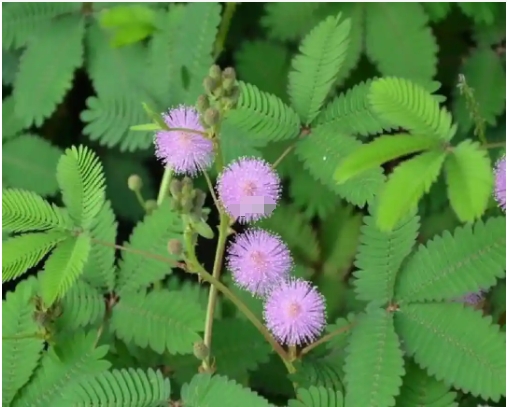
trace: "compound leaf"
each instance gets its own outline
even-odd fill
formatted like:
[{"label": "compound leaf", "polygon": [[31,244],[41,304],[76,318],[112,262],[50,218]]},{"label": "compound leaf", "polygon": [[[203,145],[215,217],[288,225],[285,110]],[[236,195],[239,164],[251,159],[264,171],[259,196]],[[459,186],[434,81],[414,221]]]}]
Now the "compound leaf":
[{"label": "compound leaf", "polygon": [[340,392],[336,392],[328,388],[311,386],[309,389],[303,388],[298,388],[297,393],[297,400],[289,400],[288,407],[343,407],[343,396]]}]

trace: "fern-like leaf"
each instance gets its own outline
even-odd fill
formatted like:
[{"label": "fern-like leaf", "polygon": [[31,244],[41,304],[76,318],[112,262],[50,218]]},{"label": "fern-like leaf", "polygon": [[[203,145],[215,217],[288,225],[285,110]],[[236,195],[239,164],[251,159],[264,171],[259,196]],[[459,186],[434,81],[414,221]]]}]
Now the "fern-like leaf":
[{"label": "fern-like leaf", "polygon": [[117,337],[126,342],[132,341],[137,345],[143,348],[149,347],[156,352],[161,354],[166,351],[177,354],[191,353],[193,349],[193,343],[200,341],[199,333],[202,329],[205,317],[205,312],[199,303],[189,303],[184,295],[175,291],[159,290],[148,294],[131,292],[128,296],[123,296],[118,304],[114,307],[111,319],[111,326]]},{"label": "fern-like leaf", "polygon": [[456,132],[456,127],[452,125],[452,118],[445,108],[440,108],[436,98],[429,93],[426,89],[415,83],[401,78],[388,77],[373,81],[370,87],[369,100],[373,109],[382,119],[411,131],[413,133],[437,138],[443,141],[448,141],[453,137]]},{"label": "fern-like leaf", "polygon": [[37,194],[32,192],[18,189],[5,189],[2,195],[2,228],[4,232],[10,232],[15,233],[19,232],[42,231],[55,228],[58,229],[67,230],[72,228],[72,222],[65,211],[49,203]]},{"label": "fern-like leaf", "polygon": [[[432,377],[428,376],[428,374],[411,361],[406,364],[406,374],[403,379],[403,384],[396,402],[396,407],[458,407],[456,400],[457,393],[450,391],[448,386]],[[428,4],[437,4],[435,3],[425,3]]]},{"label": "fern-like leaf", "polygon": [[357,85],[333,99],[319,115],[317,119],[318,124],[325,124],[332,125],[336,132],[354,135],[367,136],[392,130],[394,126],[381,118],[372,108],[368,100],[368,96],[372,81],[368,80]]},{"label": "fern-like leaf", "polygon": [[18,117],[15,111],[15,102],[13,97],[10,96],[5,98],[2,102],[2,142],[5,142],[18,136],[25,127],[23,120]]},{"label": "fern-like leaf", "polygon": [[63,298],[60,303],[63,312],[57,322],[65,329],[77,329],[88,325],[92,325],[99,321],[103,318],[106,311],[104,298],[98,290],[94,288],[80,278],[70,289]]},{"label": "fern-like leaf", "polygon": [[32,233],[12,237],[3,243],[2,270],[2,282],[4,282],[17,278],[26,272],[30,268],[36,266],[44,257],[48,253],[60,242],[69,237],[69,234],[59,231],[50,231],[43,233]]},{"label": "fern-like leaf", "polygon": [[108,350],[108,346],[94,347],[98,331],[90,331],[89,333],[77,332],[71,336],[63,338],[56,347],[52,346],[43,356],[41,364],[28,384],[23,388],[19,398],[16,398],[13,407],[35,407],[58,406],[68,406],[65,400],[65,396],[79,381],[87,378],[91,375],[99,374],[105,371],[110,367],[110,363],[103,359]]},{"label": "fern-like leaf", "polygon": [[11,187],[29,190],[42,195],[55,195],[58,191],[58,185],[55,177],[58,160],[62,154],[61,150],[42,138],[34,135],[24,134],[8,142],[3,145],[3,159],[2,166],[4,179]]},{"label": "fern-like leaf", "polygon": [[237,107],[230,111],[225,120],[247,134],[254,139],[267,143],[271,141],[277,141],[291,139],[295,138],[299,133],[301,124],[298,116],[294,110],[283,103],[280,99],[273,95],[261,91],[255,86],[243,82],[239,82],[240,96]]},{"label": "fern-like leaf", "polygon": [[393,298],[396,277],[403,261],[410,253],[418,235],[419,223],[419,217],[414,214],[410,214],[396,224],[392,231],[383,231],[378,228],[373,215],[364,217],[364,225],[361,229],[360,245],[356,259],[355,265],[359,270],[354,273],[356,278],[354,282],[357,298],[364,301],[373,301],[384,305]]},{"label": "fern-like leaf", "polygon": [[83,275],[83,279],[96,288],[102,291],[112,292],[115,284],[115,249],[111,246],[115,245],[118,225],[114,214],[112,210],[110,201],[106,201],[96,218],[90,229],[89,234],[92,239],[92,247],[88,261],[84,268]]},{"label": "fern-like leaf", "polygon": [[370,143],[364,145],[346,158],[337,169],[335,173],[335,179],[338,183],[342,183],[366,170],[377,167],[387,162],[403,156],[419,152],[438,147],[439,141],[424,135],[423,136],[403,134],[393,135],[387,135],[376,138]]},{"label": "fern-like leaf", "polygon": [[72,237],[67,239],[58,245],[51,254],[45,264],[44,270],[40,273],[40,281],[41,295],[46,306],[49,307],[58,299],[64,296],[82,273],[90,252],[91,246],[91,239],[89,235],[83,233],[76,237]]},{"label": "fern-like leaf", "polygon": [[57,171],[57,179],[62,191],[62,197],[70,216],[76,225],[86,230],[93,224],[95,217],[103,206],[105,199],[105,180],[102,166],[96,154],[85,146],[80,146],[67,149],[65,155],[62,156],[58,164]]},{"label": "fern-like leaf", "polygon": [[44,344],[42,336],[38,337],[39,327],[34,319],[35,305],[33,298],[35,280],[29,280],[21,283],[16,287],[16,291],[6,293],[6,299],[2,301],[2,369],[4,373],[2,377],[2,405],[8,407],[18,392],[29,380],[38,363]]},{"label": "fern-like leaf", "polygon": [[[129,240],[125,247],[133,247],[137,250],[143,250],[158,256],[172,259],[176,262],[178,258],[174,256],[170,256],[167,251],[167,244],[170,239],[182,239],[182,227],[181,220],[177,214],[172,209],[170,203],[166,200],[161,206],[145,217],[143,221],[136,226]],[[120,261],[116,284],[116,290],[120,296],[127,292],[134,291],[147,287],[157,281],[161,280],[172,272],[171,265],[160,261],[159,259],[147,258],[139,254],[126,251]]]},{"label": "fern-like leaf", "polygon": [[502,395],[505,396],[505,374],[506,364],[505,333],[499,331],[499,326],[492,324],[491,317],[482,317],[481,313],[457,303],[447,304],[406,304],[395,315],[395,323],[396,329],[402,339],[406,352],[421,366],[427,369],[429,374],[446,383],[464,391],[483,398],[498,401]]},{"label": "fern-like leaf", "polygon": [[375,407],[379,406],[388,407],[395,405],[395,398],[399,393],[402,382],[401,377],[404,373],[404,365],[400,342],[394,329],[392,314],[382,309],[372,309],[358,319],[350,335],[350,340],[347,350],[348,355],[345,362],[345,373],[346,387],[345,406]]},{"label": "fern-like leaf", "polygon": [[444,168],[448,189],[448,193],[450,204],[458,218],[463,222],[469,222],[479,218],[483,215],[487,208],[493,190],[494,178],[494,174],[491,167],[491,162],[486,150],[481,149],[480,145],[469,140],[465,140],[452,150],[445,162]]},{"label": "fern-like leaf", "polygon": [[229,380],[225,377],[219,375],[199,374],[192,378],[191,382],[182,386],[181,393],[181,397],[184,405],[189,406],[228,407],[272,407],[272,405],[265,399],[248,389],[241,386],[234,381]]},{"label": "fern-like leaf", "polygon": [[453,300],[469,293],[492,287],[498,279],[505,276],[506,251],[505,217],[493,217],[484,222],[480,221],[473,226],[469,224],[456,229],[453,235],[447,231],[420,247],[408,261],[399,276],[396,288],[396,298],[398,302],[415,302]]},{"label": "fern-like leaf", "polygon": [[380,194],[378,203],[377,224],[380,229],[386,231],[390,231],[400,219],[416,207],[423,195],[428,192],[431,186],[436,180],[446,157],[446,152],[435,150],[426,152],[397,166],[394,171],[390,176]]},{"label": "fern-like leaf", "polygon": [[171,390],[169,379],[165,378],[160,371],[156,371],[149,369],[145,372],[139,369],[131,369],[107,371],[93,377],[88,378],[80,382],[68,394],[65,399],[69,406],[78,407],[92,407],[100,405],[106,405],[112,407],[123,407],[128,405],[130,407],[158,407],[170,400]]},{"label": "fern-like leaf", "polygon": [[376,3],[366,8],[366,31],[365,42],[367,55],[377,66],[380,72],[385,76],[390,75],[406,78],[420,83],[424,85],[430,82],[437,72],[437,54],[438,48],[436,39],[428,25],[428,19],[422,5],[418,3],[398,3],[394,4]]},{"label": "fern-like leaf", "polygon": [[307,389],[305,388],[298,388],[297,395],[297,400],[289,400],[288,407],[343,407],[343,395],[339,392],[335,392],[329,389],[322,387],[317,387],[313,386]]},{"label": "fern-like leaf", "polygon": [[297,143],[295,153],[314,178],[322,183],[336,194],[342,197],[352,204],[362,207],[377,194],[382,185],[384,178],[381,167],[376,168],[365,172],[354,180],[354,182],[346,182],[338,186],[332,177],[336,168],[346,156],[359,148],[362,144],[352,136],[336,132],[332,124],[325,124],[315,127],[310,134]]},{"label": "fern-like leaf", "polygon": [[341,21],[340,15],[329,17],[314,28],[303,40],[300,47],[300,54],[296,55],[292,62],[292,70],[289,74],[288,91],[292,105],[301,118],[303,123],[308,124],[317,116],[336,78],[345,57],[348,46],[350,29],[350,20]]},{"label": "fern-like leaf", "polygon": [[[84,48],[82,42],[85,30],[85,21],[81,15],[75,16],[66,16],[55,20],[41,33],[33,37],[20,60],[19,70],[16,76],[13,91],[18,116],[23,119],[27,126],[34,125],[41,126],[46,118],[51,115],[71,87],[75,69],[79,68],[83,64]],[[55,57],[54,50],[58,50],[58,57]]]}]

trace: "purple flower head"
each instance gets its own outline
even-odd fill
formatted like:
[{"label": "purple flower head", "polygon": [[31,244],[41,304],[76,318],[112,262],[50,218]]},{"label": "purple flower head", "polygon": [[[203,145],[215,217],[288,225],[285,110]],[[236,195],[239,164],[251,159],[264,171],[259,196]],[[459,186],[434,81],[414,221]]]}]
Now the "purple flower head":
[{"label": "purple flower head", "polygon": [[236,218],[243,223],[254,221],[269,216],[274,209],[278,201],[280,194],[280,180],[277,174],[268,163],[261,159],[255,158],[241,158],[229,165],[220,175],[217,184],[217,188],[220,200],[228,213],[231,217]]},{"label": "purple flower head", "polygon": [[233,278],[237,285],[244,289],[250,291],[253,295],[262,296],[266,294],[272,286],[279,283],[287,278],[292,267],[292,258],[289,250],[282,240],[277,236],[260,229],[254,229],[238,235],[235,240],[230,246],[228,250],[228,267],[232,272]]},{"label": "purple flower head", "polygon": [[[214,156],[214,149],[213,142],[199,134],[190,132],[161,130],[156,133],[155,142],[155,154],[166,166],[170,166],[175,173],[182,174],[194,175],[199,171],[206,169],[212,164]],[[184,106],[180,106],[163,115],[163,119],[169,128],[187,128],[196,131],[205,131],[199,121],[199,116],[197,111],[192,107]]]},{"label": "purple flower head", "polygon": [[457,301],[462,302],[468,305],[476,306],[477,305],[481,303],[484,298],[485,291],[483,290],[479,290],[478,292],[470,293],[465,295]]},{"label": "purple flower head", "polygon": [[496,165],[495,172],[495,198],[501,208],[505,211],[506,209],[506,160],[505,156],[499,160]]},{"label": "purple flower head", "polygon": [[267,327],[272,333],[281,343],[289,345],[299,345],[305,342],[313,341],[323,330],[326,322],[325,301],[322,295],[309,283],[303,280],[297,279],[291,279],[284,282],[272,290],[266,301],[264,311],[264,316]]}]

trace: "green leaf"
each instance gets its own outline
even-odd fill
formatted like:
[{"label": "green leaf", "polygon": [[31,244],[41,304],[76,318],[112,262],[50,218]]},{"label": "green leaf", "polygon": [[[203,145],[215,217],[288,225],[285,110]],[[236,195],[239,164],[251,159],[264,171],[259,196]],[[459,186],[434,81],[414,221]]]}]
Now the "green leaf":
[{"label": "green leaf", "polygon": [[156,13],[153,9],[147,6],[138,4],[131,5],[120,5],[105,9],[100,12],[98,20],[102,28],[121,28],[121,27],[139,24],[146,25],[152,25],[155,23]]},{"label": "green leaf", "polygon": [[491,2],[487,2],[475,4],[466,2],[456,2],[457,5],[461,10],[464,14],[473,19],[475,23],[479,24],[483,23],[488,25],[492,24],[495,18],[495,12],[500,11],[497,9],[495,9],[496,4]]},{"label": "green leaf", "polygon": [[13,407],[26,407],[67,406],[68,404],[65,400],[65,396],[79,381],[107,370],[111,364],[103,359],[107,354],[108,346],[95,346],[97,331],[92,330],[87,333],[78,331],[69,336],[63,337],[56,346],[52,346],[44,354],[40,365],[28,384],[23,389],[19,397],[13,402]]},{"label": "green leaf", "polygon": [[355,179],[340,185],[337,185],[333,178],[336,168],[346,156],[360,147],[363,144],[352,136],[342,133],[336,132],[332,124],[324,124],[312,129],[311,133],[297,143],[295,149],[295,153],[312,176],[336,194],[354,205],[362,207],[376,195],[381,187],[384,180],[381,168],[377,168],[367,171]]},{"label": "green leaf", "polygon": [[15,279],[19,277],[32,267],[36,266],[58,243],[69,237],[69,234],[59,231],[50,231],[43,233],[31,233],[12,237],[3,243],[2,270],[2,282],[4,282]]},{"label": "green leaf", "polygon": [[449,141],[454,135],[456,131],[456,127],[452,125],[452,118],[445,108],[440,108],[436,98],[424,88],[413,82],[400,78],[388,77],[373,81],[370,87],[369,100],[373,109],[382,119],[408,130],[413,133],[430,137],[438,138],[442,141]]},{"label": "green leaf", "polygon": [[[32,125],[41,126],[44,122],[54,111],[72,85],[75,70],[81,66],[83,62],[84,47],[82,42],[85,31],[85,19],[80,15],[66,15],[54,20],[49,29],[44,30],[43,34],[36,35],[29,41],[29,45],[21,58],[13,89],[13,95],[15,102],[16,113],[24,122],[27,127]],[[58,50],[58,56],[55,58],[55,50]]]},{"label": "green leaf", "polygon": [[399,393],[402,382],[401,378],[404,374],[404,367],[403,356],[399,340],[394,329],[393,320],[393,315],[381,309],[373,309],[358,319],[350,335],[350,340],[347,349],[348,354],[344,368],[345,372],[346,387],[345,406],[388,407],[395,405],[395,398]]},{"label": "green leaf", "polygon": [[105,200],[105,180],[102,166],[96,154],[87,147],[82,145],[78,147],[72,147],[66,150],[65,154],[60,159],[57,169],[57,179],[62,191],[62,199],[70,216],[77,226],[79,226],[86,230],[90,227],[93,222],[95,217],[101,209]]},{"label": "green leaf", "polygon": [[428,25],[428,19],[421,4],[417,3],[398,3],[394,4],[382,3],[375,3],[366,7],[366,34],[365,39],[366,53],[371,61],[375,62],[381,74],[385,76],[390,75],[410,79],[424,85],[430,82],[437,72],[437,57],[438,47],[436,39]]},{"label": "green leaf", "polygon": [[341,164],[337,169],[334,175],[335,180],[340,184],[358,175],[367,170],[378,167],[387,162],[403,156],[438,147],[439,141],[425,135],[396,134],[398,135],[386,135],[378,137],[371,142],[362,146],[343,160]]},{"label": "green leaf", "polygon": [[[173,211],[169,202],[166,200],[150,214],[145,216],[144,220],[136,225],[128,242],[124,245],[127,249],[133,247],[137,251],[145,251],[157,256],[169,259],[174,259],[174,264],[181,256],[170,255],[167,250],[167,245],[170,239],[178,239],[182,242],[182,224],[178,214]],[[149,258],[137,253],[131,252],[127,250],[120,261],[115,290],[121,296],[127,293],[145,288],[171,274],[173,265],[163,262],[156,258]]]},{"label": "green leaf", "polygon": [[345,59],[349,41],[350,26],[350,20],[340,21],[340,15],[329,17],[318,25],[305,37],[300,46],[300,54],[296,55],[292,62],[292,69],[289,76],[288,92],[294,109],[300,115],[302,123],[309,124],[317,116],[330,90]]},{"label": "green leaf", "polygon": [[190,383],[183,385],[181,392],[181,398],[184,405],[199,407],[203,406],[210,407],[271,407],[272,405],[265,399],[248,389],[241,386],[234,381],[229,380],[223,376],[206,374],[198,374],[192,378]]},{"label": "green leaf", "polygon": [[84,233],[75,237],[69,238],[56,247],[46,262],[44,269],[40,275],[40,285],[42,298],[46,306],[49,307],[58,299],[64,296],[82,273],[91,249],[91,237]]},{"label": "green leaf", "polygon": [[15,232],[41,231],[55,228],[64,230],[72,228],[72,224],[65,211],[48,202],[35,193],[18,189],[4,189],[2,196],[2,228],[4,232]]},{"label": "green leaf", "polygon": [[161,130],[161,127],[156,123],[146,123],[148,124],[144,124],[132,126],[130,128],[131,131],[156,131]]},{"label": "green leaf", "polygon": [[440,2],[430,3],[424,2],[426,3],[421,3],[423,6],[429,18],[432,22],[439,22],[447,17],[451,10],[451,2]]},{"label": "green leaf", "polygon": [[485,290],[495,285],[498,279],[505,276],[505,270],[506,254],[505,217],[492,217],[485,222],[479,221],[474,225],[468,224],[462,227],[457,228],[453,234],[447,231],[431,240],[426,245],[422,246],[410,257],[398,278],[396,289],[396,301],[406,303],[415,302],[453,300],[481,289]]},{"label": "green leaf", "polygon": [[110,41],[111,47],[120,47],[140,42],[144,40],[150,36],[154,31],[154,27],[149,25],[139,24],[132,24],[116,29]]},{"label": "green leaf", "polygon": [[165,378],[160,371],[156,371],[149,369],[145,372],[139,369],[127,369],[107,371],[79,382],[77,386],[73,387],[65,399],[68,405],[77,406],[94,406],[98,403],[113,406],[146,407],[157,407],[167,403],[171,395],[171,388],[169,379]]},{"label": "green leaf", "polygon": [[126,342],[132,341],[137,345],[143,348],[148,347],[162,355],[165,351],[175,354],[193,353],[193,343],[201,341],[199,333],[204,327],[205,312],[198,302],[189,302],[186,296],[178,292],[165,290],[158,290],[148,294],[132,292],[127,296],[122,296],[120,302],[114,307],[111,319],[111,327],[118,338]]},{"label": "green leaf", "polygon": [[235,127],[253,139],[260,142],[264,145],[271,141],[278,141],[296,138],[299,133],[301,124],[298,116],[294,110],[283,103],[280,99],[273,95],[261,91],[255,86],[243,82],[239,82],[240,96],[237,107],[227,114],[225,119],[230,125]]},{"label": "green leaf", "polygon": [[3,145],[3,160],[2,164],[4,180],[12,187],[29,190],[37,193],[41,195],[55,195],[58,191],[58,184],[55,175],[58,161],[63,152],[41,137],[26,134],[18,137],[8,142]]},{"label": "green leaf", "polygon": [[392,230],[396,223],[416,206],[424,194],[428,192],[431,186],[436,180],[447,154],[443,151],[434,150],[423,153],[416,157],[404,162],[397,166],[393,172],[389,177],[380,194],[378,202],[377,225],[380,230],[387,231]]},{"label": "green leaf", "polygon": [[[396,407],[424,407],[428,406],[449,407],[457,407],[456,396],[458,395],[454,392],[451,392],[448,386],[432,377],[431,377],[422,369],[412,362],[408,362],[406,366],[406,374],[403,379],[403,384],[396,402]],[[436,3],[424,3],[427,4],[438,4]]]},{"label": "green leaf", "polygon": [[480,145],[469,140],[465,140],[457,146],[452,149],[445,162],[444,167],[448,189],[448,195],[450,203],[457,217],[463,222],[469,222],[479,218],[484,214],[487,209],[490,197],[493,191],[494,178],[494,174],[491,167],[491,162],[486,150],[481,149]]},{"label": "green leaf", "polygon": [[480,312],[476,311],[457,303],[445,304],[428,303],[430,304],[405,304],[395,315],[395,323],[396,329],[403,341],[406,352],[422,367],[438,380],[442,380],[448,385],[483,398],[498,401],[502,395],[505,396],[505,350],[505,333],[499,332],[499,326],[492,324],[491,317],[483,317]]},{"label": "green leaf", "polygon": [[[35,311],[35,304],[33,300],[34,280],[28,280],[17,285],[15,292],[7,292],[5,300],[2,301],[2,371],[9,374],[2,375],[2,406],[10,406],[12,401],[21,388],[28,382],[38,364],[44,344],[42,336],[38,337],[39,327],[33,317]],[[4,257],[6,252],[4,249]]]},{"label": "green leaf", "polygon": [[15,102],[13,97],[9,96],[2,101],[2,141],[4,142],[15,137],[26,127],[22,119],[18,117],[15,111]]},{"label": "green leaf", "polygon": [[409,255],[418,236],[420,218],[413,213],[401,219],[391,231],[381,231],[375,223],[375,213],[371,210],[371,216],[364,217],[364,225],[361,229],[360,243],[355,264],[358,269],[354,274],[355,278],[354,284],[357,298],[364,301],[372,301],[384,305],[391,301],[394,295],[396,277],[404,259]]},{"label": "green leaf", "polygon": [[288,407],[343,407],[343,395],[339,392],[335,392],[329,389],[322,387],[317,387],[313,386],[307,389],[305,388],[298,388],[297,393],[297,400],[289,400]]}]

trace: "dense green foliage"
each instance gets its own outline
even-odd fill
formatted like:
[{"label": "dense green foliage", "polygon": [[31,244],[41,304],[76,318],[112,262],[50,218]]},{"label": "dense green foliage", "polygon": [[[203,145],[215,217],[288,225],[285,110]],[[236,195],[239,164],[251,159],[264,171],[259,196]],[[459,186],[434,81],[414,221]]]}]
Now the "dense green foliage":
[{"label": "dense green foliage", "polygon": [[[414,406],[465,407],[505,405],[505,275],[506,253],[505,213],[493,202],[494,163],[505,151],[505,3],[188,3],[10,3],[3,6],[3,182],[2,205],[4,298],[2,305],[2,407],[184,406],[189,407],[405,407]],[[280,352],[262,336],[262,301],[233,285],[225,266],[213,323],[211,349],[203,348],[209,321],[207,272],[213,262],[217,221],[211,196],[197,219],[179,210],[160,165],[153,157],[153,131],[165,126],[158,113],[180,104],[194,105],[203,92],[203,81],[213,63],[235,66],[240,94],[236,105],[221,117],[217,143],[224,165],[241,156],[260,156],[273,163],[284,182],[283,199],[271,216],[257,224],[279,234],[289,247],[295,260],[294,275],[314,282],[326,298],[328,325],[321,341],[297,349],[296,357],[280,361]],[[459,301],[464,295],[485,291],[485,299],[474,306]],[[202,176],[194,182],[195,189],[208,190]],[[137,174],[143,186],[132,186],[131,174]],[[217,250],[224,250],[220,229]]]}]

